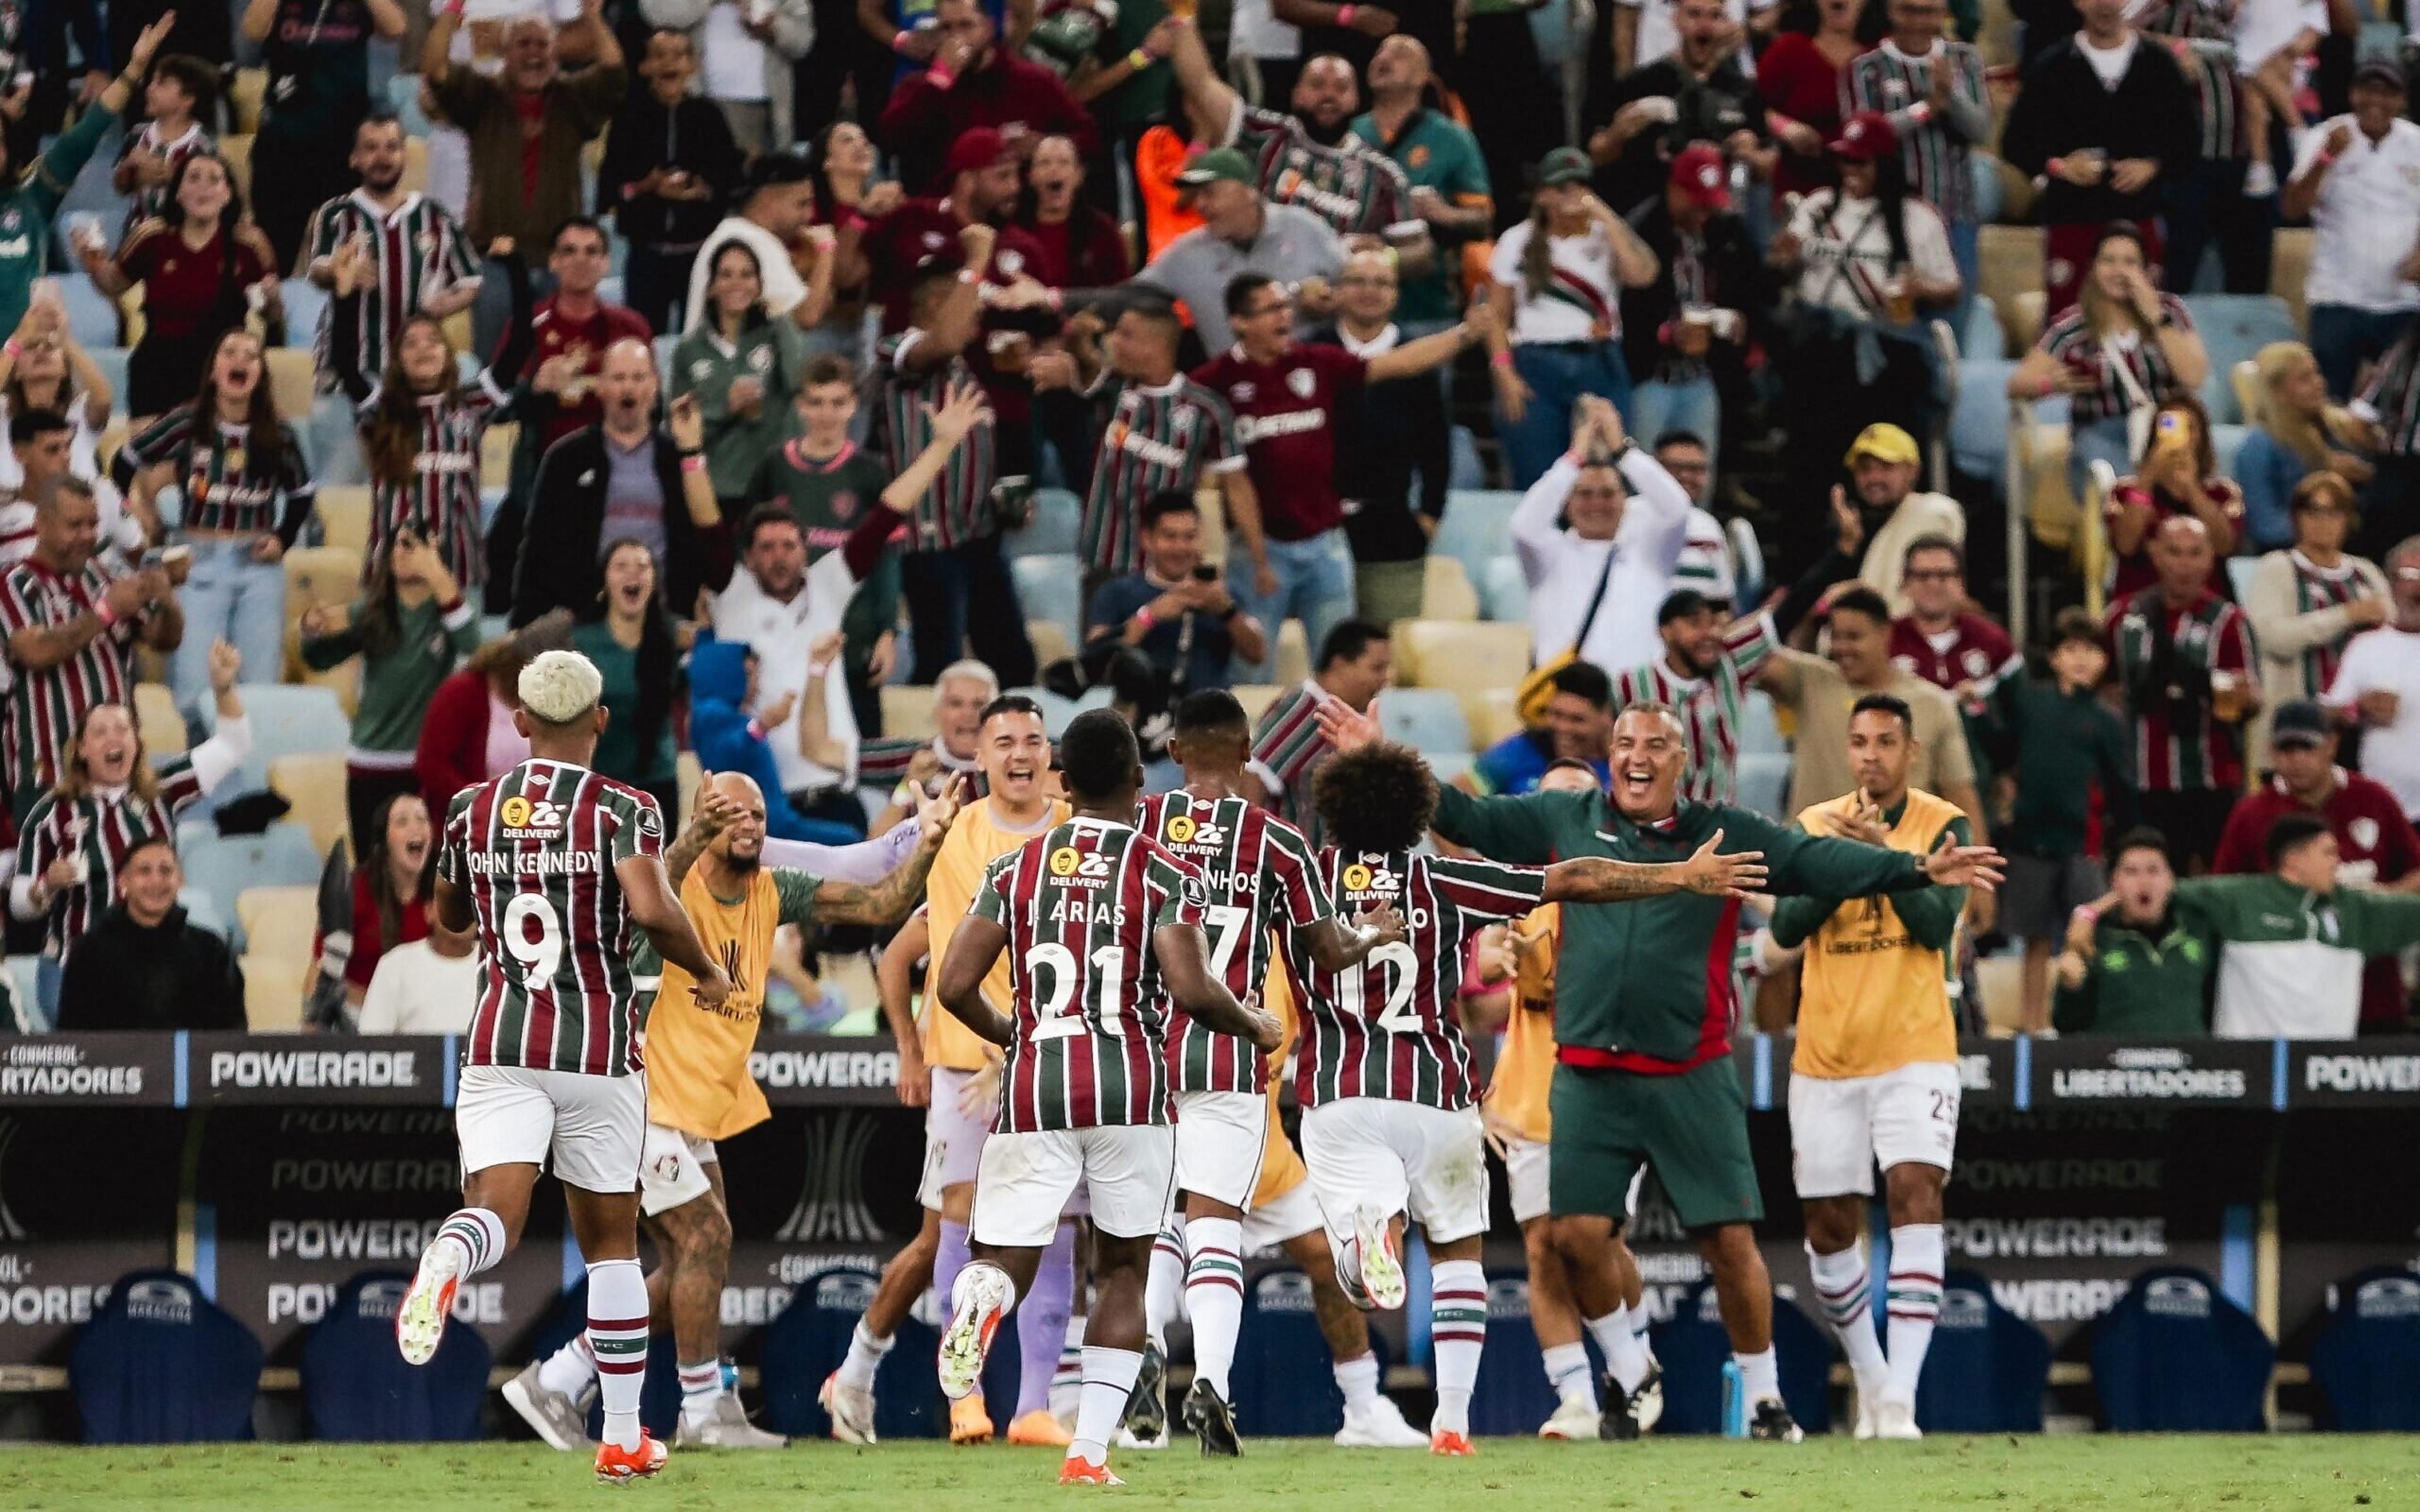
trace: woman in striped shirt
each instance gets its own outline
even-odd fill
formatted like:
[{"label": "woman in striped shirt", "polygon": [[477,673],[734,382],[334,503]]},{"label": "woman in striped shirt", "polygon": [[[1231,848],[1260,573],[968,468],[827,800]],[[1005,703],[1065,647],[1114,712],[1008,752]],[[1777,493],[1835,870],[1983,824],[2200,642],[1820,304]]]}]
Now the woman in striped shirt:
[{"label": "woman in striped shirt", "polygon": [[2269,712],[2292,700],[2319,699],[2331,683],[2345,646],[2354,634],[2387,622],[2391,604],[2389,583],[2377,564],[2345,551],[2353,520],[2352,487],[2341,474],[2325,470],[2310,472],[2293,489],[2290,501],[2293,545],[2261,556],[2245,600],[2259,654],[2262,708],[2246,738],[2248,750],[2266,752]]},{"label": "woman in striped shirt", "polygon": [[455,581],[474,588],[485,579],[486,558],[481,533],[482,440],[487,429],[509,409],[513,386],[534,342],[527,270],[510,238],[495,239],[488,256],[505,269],[513,312],[495,359],[467,384],[460,378],[457,353],[439,320],[424,313],[406,317],[393,344],[384,373],[374,382],[359,369],[362,289],[376,274],[365,243],[357,238],[339,245],[332,260],[334,293],[329,350],[339,382],[354,404],[372,478],[372,508],[365,579],[393,542],[407,533],[434,546]]}]

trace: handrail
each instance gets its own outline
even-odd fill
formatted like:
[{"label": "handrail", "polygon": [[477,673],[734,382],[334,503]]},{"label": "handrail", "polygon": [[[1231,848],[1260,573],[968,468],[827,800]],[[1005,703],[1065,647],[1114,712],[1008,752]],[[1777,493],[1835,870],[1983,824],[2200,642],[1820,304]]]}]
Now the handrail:
[{"label": "handrail", "polygon": [[2085,604],[2097,622],[2104,617],[2113,574],[2114,561],[2105,523],[2105,505],[2118,480],[2113,466],[2104,459],[2096,459],[2088,464],[2081,530]]}]

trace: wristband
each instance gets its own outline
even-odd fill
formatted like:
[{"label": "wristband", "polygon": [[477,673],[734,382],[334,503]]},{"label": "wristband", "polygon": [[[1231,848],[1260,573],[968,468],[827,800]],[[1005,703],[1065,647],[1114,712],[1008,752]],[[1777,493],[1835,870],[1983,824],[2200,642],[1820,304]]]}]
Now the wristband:
[{"label": "wristband", "polygon": [[117,622],[119,617],[104,598],[95,602],[93,612],[101,622],[104,628],[113,627]]},{"label": "wristband", "polygon": [[907,28],[902,28],[895,31],[890,44],[891,49],[904,56],[908,53],[908,44],[914,34]]},{"label": "wristband", "polygon": [[684,455],[680,461],[680,470],[685,474],[693,474],[704,471],[706,465],[705,457],[696,454]]},{"label": "wristband", "polygon": [[1147,605],[1137,609],[1131,618],[1147,632],[1155,628],[1158,622]]},{"label": "wristband", "polygon": [[1909,107],[1907,113],[1911,120],[1919,125],[1928,124],[1932,117],[1932,110],[1930,100],[1919,101]]},{"label": "wristband", "polygon": [[1338,6],[1335,22],[1338,26],[1348,27],[1352,25],[1357,8],[1355,4],[1348,3]]},{"label": "wristband", "polygon": [[678,447],[678,455],[685,460],[702,457],[705,450],[701,447]]},{"label": "wristband", "polygon": [[957,275],[958,281],[963,284],[978,284],[982,282],[982,273],[971,266],[961,270]]},{"label": "wristband", "polygon": [[1490,365],[1497,369],[1510,370],[1513,367],[1512,354],[1509,348],[1490,354]]},{"label": "wristband", "polygon": [[1145,48],[1139,46],[1130,52],[1125,61],[1133,71],[1140,71],[1148,68],[1155,60]]},{"label": "wristband", "polygon": [[940,63],[936,61],[926,69],[926,76],[939,87],[945,90],[951,88],[955,81],[955,75]]},{"label": "wristband", "polygon": [[1585,465],[1588,459],[1586,454],[1580,449],[1575,447],[1564,453],[1561,460],[1576,468]]},{"label": "wristband", "polygon": [[767,739],[767,731],[758,717],[752,716],[746,727],[746,731],[751,737],[757,740]]},{"label": "wristband", "polygon": [[2055,179],[2063,177],[2064,157],[2052,157],[2045,162],[2045,173],[2047,177]]}]

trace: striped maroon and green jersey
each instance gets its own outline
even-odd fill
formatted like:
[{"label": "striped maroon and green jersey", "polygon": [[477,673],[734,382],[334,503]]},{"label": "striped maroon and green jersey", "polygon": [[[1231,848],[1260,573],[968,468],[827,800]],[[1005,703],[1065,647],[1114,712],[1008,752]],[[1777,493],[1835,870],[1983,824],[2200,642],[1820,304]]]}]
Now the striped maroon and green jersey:
[{"label": "striped maroon and green jersey", "polygon": [[994,1132],[1007,1134],[1169,1122],[1171,1100],[1164,1044],[1171,1011],[1153,946],[1154,932],[1164,925],[1203,924],[1206,897],[1200,876],[1167,850],[1132,826],[1080,817],[1064,822],[991,863],[969,912],[1005,929],[1015,991],[1014,1027]]},{"label": "striped maroon and green jersey", "polygon": [[[11,661],[16,682],[6,699],[8,712],[0,756],[10,793],[28,802],[29,790],[51,788],[59,779],[59,759],[90,709],[101,703],[129,703],[133,681],[131,659],[141,621],[123,617],[53,667],[38,671]],[[0,575],[0,638],[12,639],[21,631],[55,629],[100,607],[117,574],[105,566],[103,556],[94,555],[80,574],[69,578],[53,572],[37,557],[27,557]]]},{"label": "striped maroon and green jersey", "polygon": [[1233,144],[1256,160],[1262,191],[1271,200],[1297,206],[1322,218],[1340,236],[1398,234],[1422,224],[1411,212],[1407,177],[1392,160],[1349,132],[1333,147],[1313,141],[1297,116],[1252,107],[1239,107],[1241,119]]},{"label": "striped maroon and green jersey", "polygon": [[465,1063],[621,1076],[642,1070],[633,929],[615,867],[630,857],[661,856],[664,822],[652,796],[583,767],[533,757],[495,779],[462,790],[450,805],[438,874],[471,894],[483,956],[481,995],[469,1031]]},{"label": "striped maroon and green jersey", "polygon": [[39,880],[57,859],[81,856],[85,868],[85,881],[55,893],[46,918],[42,954],[58,960],[116,900],[118,870],[136,844],[158,837],[174,841],[178,817],[202,796],[205,789],[189,755],[178,755],[156,764],[152,795],[146,800],[128,788],[108,796],[90,790],[76,797],[63,797],[54,790],[45,792],[27,811],[20,825],[16,876]]},{"label": "striped maroon and green jersey", "polygon": [[[976,376],[961,356],[921,375],[904,365],[904,360],[924,333],[912,328],[881,340],[875,358],[882,385],[870,450],[883,457],[894,476],[907,469],[931,441],[930,413],[945,402],[952,387],[977,385]],[[997,532],[990,494],[998,476],[995,423],[986,421],[970,433],[913,510],[911,550],[945,550]]]},{"label": "striped maroon and green jersey", "polygon": [[[373,479],[370,532],[365,557],[365,581],[372,575],[389,542],[406,529],[438,548],[448,571],[467,589],[484,582],[487,558],[482,531],[482,442],[485,432],[510,400],[489,370],[482,369],[474,381],[457,385],[453,393],[421,395],[417,402],[420,428],[411,480],[402,485]],[[384,394],[383,381],[373,379],[371,391],[356,409],[359,421],[365,426],[375,418]]]},{"label": "striped maroon and green jersey", "polygon": [[[2338,607],[2371,596],[2369,583],[2345,560],[2334,568],[2320,568],[2310,562],[2296,548],[2287,551],[2293,574],[2294,613],[2299,616]],[[2331,640],[2315,640],[2297,658],[2302,677],[2300,697],[2319,698],[2333,683],[2346,645],[2350,638],[2350,632]]]},{"label": "striped maroon and green jersey", "polygon": [[1677,711],[1686,730],[1688,757],[1681,794],[1693,801],[1730,804],[1735,797],[1744,712],[1748,686],[1773,656],[1779,642],[1769,616],[1761,612],[1731,623],[1722,633],[1721,654],[1714,671],[1706,678],[1683,678],[1664,659],[1625,671],[1613,678],[1613,709],[1616,713],[1637,702],[1660,702]]},{"label": "striped maroon and green jersey", "polygon": [[240,533],[277,533],[289,544],[311,510],[317,493],[305,455],[291,425],[281,421],[275,456],[262,456],[251,445],[250,428],[213,419],[206,428],[198,422],[194,406],[186,405],[165,414],[125,443],[120,468],[139,471],[165,463],[173,466],[173,480],[182,490],[182,524],[185,529]]},{"label": "striped maroon and green jersey", "polygon": [[1304,834],[1315,847],[1321,842],[1321,827],[1315,809],[1312,789],[1318,768],[1331,749],[1316,723],[1318,706],[1332,696],[1308,679],[1269,705],[1256,727],[1250,760],[1271,788],[1278,814]]},{"label": "striped maroon and green jersey", "polygon": [[1842,77],[1843,116],[1869,109],[1888,115],[1901,145],[1910,194],[1932,205],[1946,223],[1974,223],[1978,216],[1969,162],[1970,144],[1947,122],[1936,117],[1920,120],[1911,112],[1931,100],[1932,69],[1946,65],[1951,70],[1950,93],[1976,112],[1990,115],[1982,55],[1974,45],[1944,38],[1925,56],[1911,58],[1886,42],[1853,58]]},{"label": "striped maroon and green jersey", "polygon": [[2246,686],[2256,674],[2257,658],[2248,617],[2233,603],[2208,589],[2196,603],[2180,609],[2168,609],[2155,585],[2112,605],[2106,622],[2135,743],[2137,791],[2149,793],[2219,790],[2240,793],[2244,781],[2240,728],[2215,718],[2210,688],[2212,672],[2229,672]]},{"label": "striped maroon and green jersey", "polygon": [[[2050,321],[2038,340],[2037,348],[2077,374],[2098,380],[2095,389],[2071,393],[2071,423],[2078,426],[2126,413],[2132,405],[2129,386],[2116,376],[2111,363],[2123,363],[2133,381],[2131,393],[2158,395],[2180,386],[2163,344],[2155,340],[2141,340],[2126,346],[2104,346],[2092,329],[2079,302]],[[2195,329],[2190,310],[2177,295],[2163,293],[2159,297],[2164,324],[2184,332]]]},{"label": "striped maroon and green jersey", "polygon": [[[1213,967],[1239,1000],[1261,991],[1273,960],[1272,930],[1286,937],[1334,914],[1311,848],[1299,831],[1241,796],[1204,800],[1181,790],[1142,799],[1140,829],[1202,873],[1208,901],[1204,913]],[[1261,1053],[1242,1040],[1202,1026],[1181,1011],[1172,1011],[1167,1047],[1178,1091],[1263,1091],[1267,1084]]]},{"label": "striped maroon and green jersey", "polygon": [[[333,258],[337,248],[356,236],[365,243],[373,275],[364,288],[358,336],[359,372],[375,381],[384,374],[391,345],[408,317],[418,312],[430,297],[479,276],[480,266],[457,218],[442,205],[415,192],[408,193],[393,211],[381,211],[365,190],[325,202],[315,211],[306,240],[308,264],[316,266]],[[314,346],[320,392],[334,392],[337,383],[327,347],[332,332],[332,311],[323,311]]]},{"label": "striped maroon and green jersey", "polygon": [[[187,159],[202,153],[216,154],[217,148],[210,135],[196,122],[174,138],[163,140],[155,120],[124,136],[116,159],[120,162],[139,148],[160,155],[170,177],[158,184],[138,186],[131,196],[117,239],[122,244],[144,222],[163,214],[176,170]],[[13,51],[18,45],[12,27],[8,46]],[[19,8],[13,4],[1,8],[13,12]]]},{"label": "striped maroon and green jersey", "polygon": [[2349,409],[2380,430],[2379,452],[2395,457],[2420,455],[2420,325],[2410,328],[2378,359]]},{"label": "striped maroon and green jersey", "polygon": [[2199,157],[2220,161],[2237,160],[2246,155],[2242,124],[2242,85],[2238,73],[2234,29],[2235,0],[2156,0],[2148,9],[2136,8],[2129,18],[2139,30],[2160,39],[2159,45],[2186,44],[2176,50],[2179,65],[2196,92],[2199,125]]},{"label": "striped maroon and green jersey", "polygon": [[1165,386],[1153,388],[1113,380],[1101,400],[1105,414],[1090,487],[1082,509],[1079,559],[1094,569],[1121,577],[1142,570],[1140,515],[1152,496],[1167,490],[1193,494],[1203,472],[1231,472],[1246,464],[1232,410],[1220,394],[1179,374]]},{"label": "striped maroon and green jersey", "polygon": [[1466,939],[1486,925],[1524,916],[1539,905],[1544,884],[1544,869],[1419,854],[1327,851],[1318,852],[1319,876],[1341,912],[1391,905],[1404,918],[1409,938],[1379,947],[1363,963],[1336,973],[1322,972],[1288,944],[1285,956],[1303,1008],[1304,1042],[1296,1051],[1296,1095],[1304,1108],[1350,1097],[1374,1097],[1459,1110],[1474,1103],[1474,1070],[1455,1014]]}]

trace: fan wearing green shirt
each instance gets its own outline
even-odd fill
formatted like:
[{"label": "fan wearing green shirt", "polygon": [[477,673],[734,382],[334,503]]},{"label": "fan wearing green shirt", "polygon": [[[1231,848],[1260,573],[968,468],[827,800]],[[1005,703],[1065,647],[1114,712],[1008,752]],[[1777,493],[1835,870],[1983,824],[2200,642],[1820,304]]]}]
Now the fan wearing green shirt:
[{"label": "fan wearing green shirt", "polygon": [[1468,130],[1426,103],[1434,71],[1427,48],[1413,36],[1399,32],[1380,43],[1367,71],[1373,107],[1351,121],[1353,134],[1395,162],[1410,182],[1410,211],[1427,224],[1440,253],[1427,270],[1403,276],[1395,318],[1408,339],[1447,328],[1460,317],[1461,300],[1457,292],[1458,247],[1488,239],[1495,216],[1490,181],[1478,141]]},{"label": "fan wearing green shirt", "polygon": [[706,286],[705,320],[682,338],[673,355],[671,373],[675,396],[695,394],[704,423],[707,469],[726,519],[743,517],[748,505],[762,498],[749,491],[757,472],[792,431],[792,401],[800,392],[808,355],[805,336],[791,320],[771,316],[765,301],[765,282],[755,250],[736,239],[716,249]]}]

